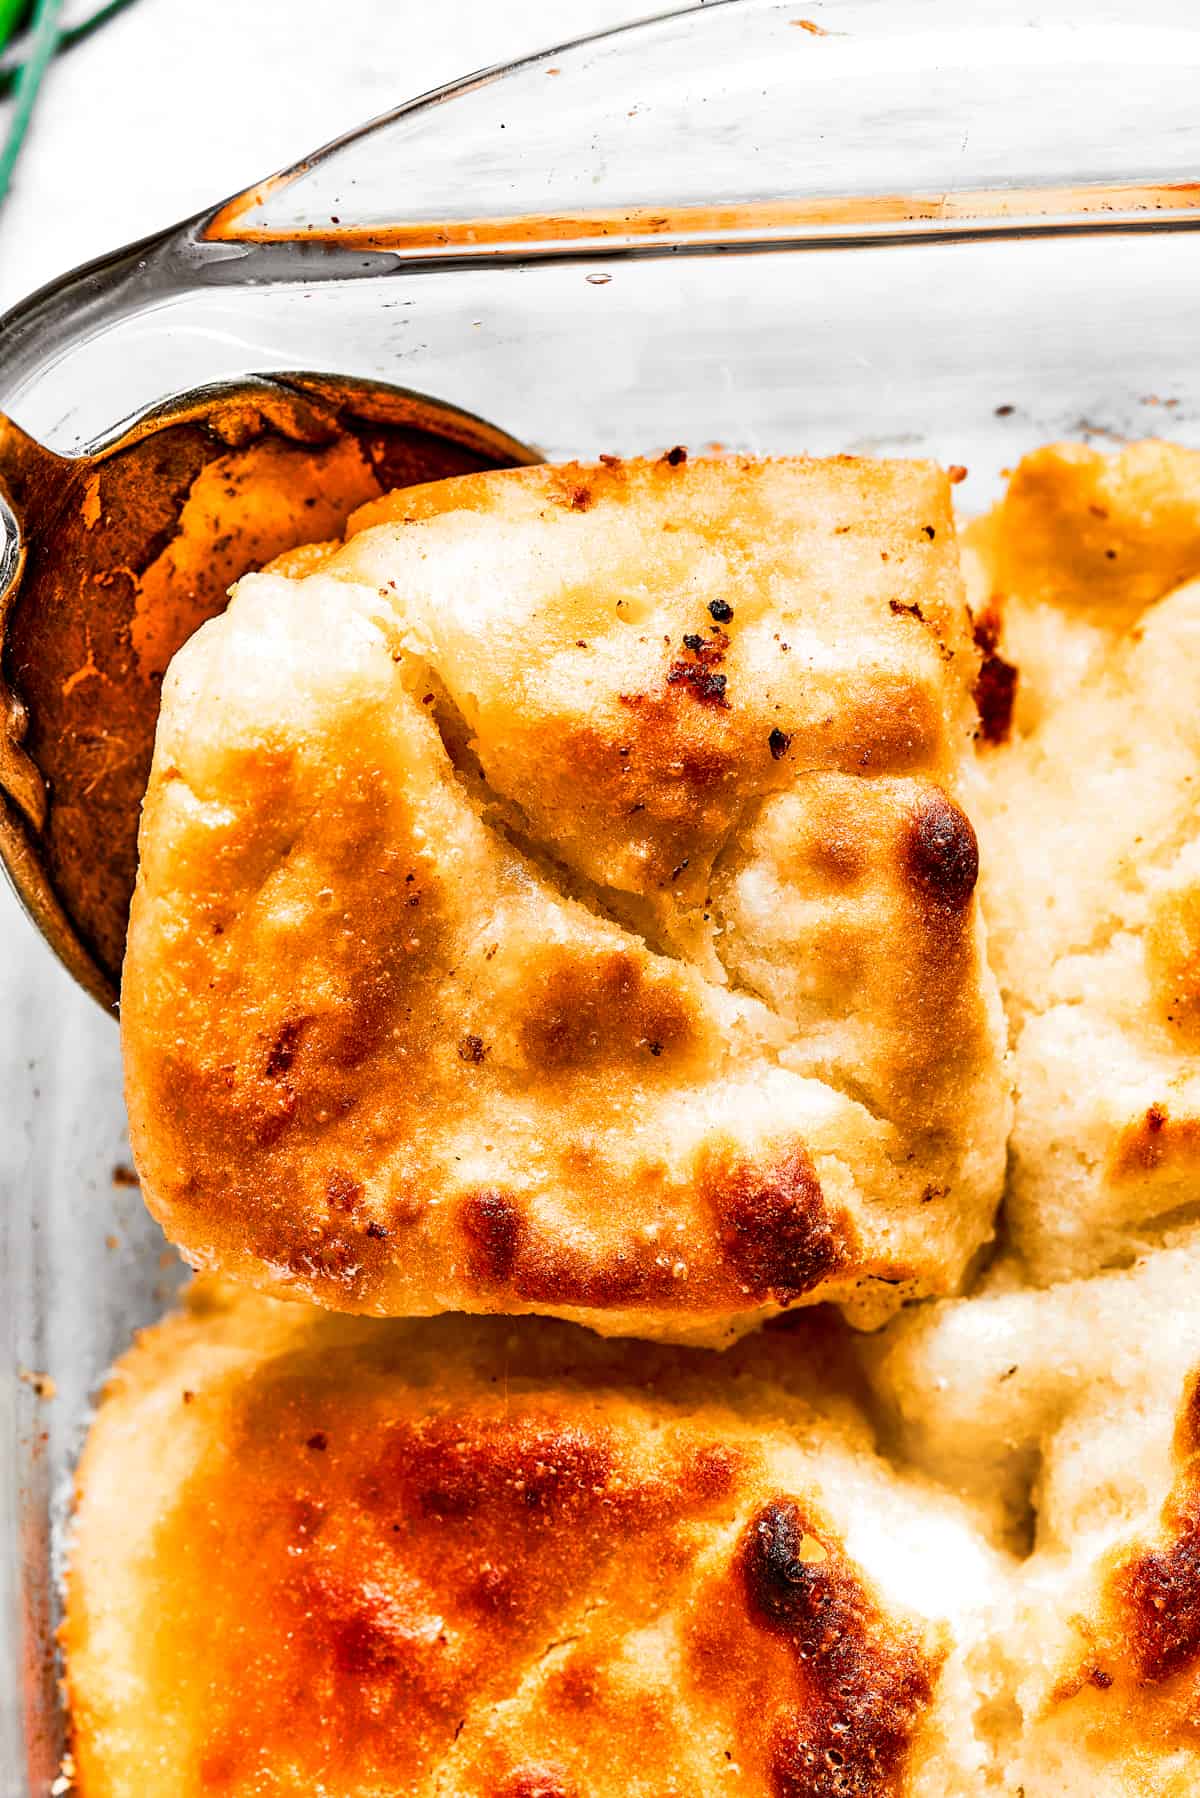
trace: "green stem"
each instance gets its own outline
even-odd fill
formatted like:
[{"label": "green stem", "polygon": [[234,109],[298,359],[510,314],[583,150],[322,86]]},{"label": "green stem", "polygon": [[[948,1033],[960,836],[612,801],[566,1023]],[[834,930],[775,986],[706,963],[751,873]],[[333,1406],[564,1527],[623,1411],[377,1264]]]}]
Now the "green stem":
[{"label": "green stem", "polygon": [[13,172],[32,114],[42,80],[59,42],[62,0],[37,0],[30,35],[28,54],[16,80],[13,111],[6,140],[0,152],[0,204],[7,193]]},{"label": "green stem", "polygon": [[0,50],[9,40],[17,26],[25,7],[25,0],[0,0]]},{"label": "green stem", "polygon": [[[134,0],[105,0],[97,9],[78,22],[61,30],[58,47],[59,54],[84,41],[97,29],[132,4]],[[24,58],[22,42],[18,40],[10,43],[7,53],[0,60],[0,100],[7,98],[14,89]],[[0,17],[6,1],[0,0]],[[0,32],[0,50],[3,46],[3,36]]]}]

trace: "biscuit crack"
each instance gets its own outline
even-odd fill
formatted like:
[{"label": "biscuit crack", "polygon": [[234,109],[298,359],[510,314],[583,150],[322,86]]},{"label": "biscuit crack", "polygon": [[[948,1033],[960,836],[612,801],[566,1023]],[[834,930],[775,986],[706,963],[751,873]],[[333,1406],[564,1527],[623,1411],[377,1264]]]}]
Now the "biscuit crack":
[{"label": "biscuit crack", "polygon": [[654,929],[652,918],[643,915],[638,896],[606,888],[571,868],[538,836],[520,804],[499,792],[487,778],[478,754],[472,730],[437,672],[426,663],[423,675],[434,698],[429,710],[457,784],[484,826],[535,868],[557,897],[575,902],[601,920],[638,939],[650,953],[686,962]]},{"label": "biscuit crack", "polygon": [[[475,1746],[475,1725],[485,1724],[488,1736],[504,1735],[506,1726],[520,1738],[528,1709],[554,1712],[565,1700],[546,1693],[549,1682],[560,1682],[574,1662],[587,1669],[581,1676],[584,1686],[593,1677],[603,1685],[612,1678],[609,1668],[613,1660],[612,1586],[623,1587],[623,1568],[620,1556],[613,1554],[602,1591],[593,1590],[547,1625],[548,1641],[533,1644],[513,1669],[508,1691],[483,1691],[465,1710],[442,1768],[452,1779],[458,1762],[469,1762]],[[663,1572],[645,1591],[646,1610],[639,1618],[622,1620],[622,1639],[657,1637],[664,1665],[672,1666],[686,1650],[680,1638],[679,1617],[686,1616],[730,1561],[747,1521],[741,1505],[713,1517],[693,1520],[690,1532],[696,1544],[695,1554],[673,1580]]]},{"label": "biscuit crack", "polygon": [[[569,866],[537,833],[522,808],[493,787],[482,766],[469,725],[436,672],[424,664],[424,677],[434,698],[429,710],[457,785],[485,827],[535,868],[556,897],[580,905],[598,920],[616,928],[650,954],[689,968],[697,975],[709,995],[729,993],[750,1001],[777,1033],[787,1034],[785,1048],[798,1045],[803,1037],[793,1022],[726,967],[708,932],[707,937],[713,960],[687,954],[654,915],[651,901],[640,895],[601,885]],[[731,824],[713,862],[736,840],[748,812],[759,801],[751,800]],[[703,911],[713,913],[711,903]]]}]

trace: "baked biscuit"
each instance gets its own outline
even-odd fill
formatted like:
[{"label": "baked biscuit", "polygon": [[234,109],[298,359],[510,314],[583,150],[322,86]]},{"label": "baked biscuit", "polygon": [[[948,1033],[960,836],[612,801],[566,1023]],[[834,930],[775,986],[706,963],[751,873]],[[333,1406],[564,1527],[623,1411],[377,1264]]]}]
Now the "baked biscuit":
[{"label": "baked biscuit", "polygon": [[1014,1290],[922,1307],[891,1327],[882,1346],[868,1349],[880,1391],[892,1411],[895,1443],[917,1464],[982,1507],[1027,1556],[992,1618],[989,1650],[994,1752],[1008,1791],[1034,1798],[1187,1798],[1200,1788],[1200,1326],[1194,1301],[1200,1261],[1195,1241],[1152,1250],[1136,1267],[1040,1291]]},{"label": "baked biscuit", "polygon": [[122,1020],[132,1141],[149,1206],[192,1263],[343,1309],[399,1315],[457,1310],[556,1313],[610,1332],[722,1342],[785,1305],[830,1298],[870,1326],[915,1293],[953,1291],[993,1225],[1008,1125],[999,1010],[974,901],[977,843],[958,796],[978,663],[963,603],[945,476],[931,465],[856,461],[686,462],[676,453],[658,462],[534,468],[405,490],[365,509],[346,545],[242,582],[230,608],[177,655],[165,682],[123,981]]},{"label": "baked biscuit", "polygon": [[1159,443],[1141,443],[1110,457],[1076,444],[1045,448],[1019,465],[1002,506],[968,533],[967,569],[977,624],[986,646],[982,789],[971,807],[980,829],[990,952],[1014,1026],[1017,1097],[1008,1210],[1014,1240],[1035,1280],[1059,1279],[1123,1261],[1195,1213],[1200,1200],[1200,581],[1200,454]]},{"label": "baked biscuit", "polygon": [[63,1641],[79,1798],[144,1798],[149,1785],[180,1798],[196,1793],[542,1798],[761,1798],[940,1798],[989,1790],[966,1660],[1000,1565],[954,1501],[883,1466],[852,1403],[832,1395],[819,1338],[800,1361],[806,1387],[821,1368],[821,1399],[775,1381],[771,1331],[717,1359],[703,1352],[615,1342],[548,1321],[447,1318],[412,1322],[339,1317],[232,1288],[195,1294],[190,1311],[145,1333],[112,1376],[79,1471]]}]

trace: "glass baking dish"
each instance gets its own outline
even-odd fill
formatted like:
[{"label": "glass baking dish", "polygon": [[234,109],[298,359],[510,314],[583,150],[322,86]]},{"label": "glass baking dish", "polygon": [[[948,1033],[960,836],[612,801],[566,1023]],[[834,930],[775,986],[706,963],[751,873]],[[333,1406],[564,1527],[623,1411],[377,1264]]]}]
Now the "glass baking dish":
[{"label": "glass baking dish", "polygon": [[[132,414],[184,388],[246,374],[303,369],[379,377],[481,415],[551,457],[691,449],[929,454],[968,468],[959,503],[979,510],[1023,451],[1049,439],[1165,435],[1200,446],[1200,366],[1192,353],[1200,266],[1200,132],[1195,105],[1200,19],[1188,1],[1029,9],[1000,0],[947,9],[939,0],[720,0],[473,77],[391,114],[209,213],[55,284],[0,322],[0,411],[64,454],[105,440]],[[177,1263],[143,1213],[127,1164],[114,1024],[64,979],[48,988],[41,946],[8,909],[0,971],[3,1225],[0,1304],[9,1369],[0,1416],[0,1768],[4,1798],[65,1790],[54,1656],[55,1544],[90,1395],[133,1329],[161,1311],[178,1279]]]}]

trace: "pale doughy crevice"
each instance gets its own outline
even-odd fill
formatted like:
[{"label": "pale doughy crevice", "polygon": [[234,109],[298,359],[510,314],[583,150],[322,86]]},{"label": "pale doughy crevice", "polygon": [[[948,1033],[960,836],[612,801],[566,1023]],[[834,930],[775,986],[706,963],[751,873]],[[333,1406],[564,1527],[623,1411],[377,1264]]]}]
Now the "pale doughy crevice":
[{"label": "pale doughy crevice", "polygon": [[[437,728],[451,766],[482,822],[536,868],[548,887],[635,938],[651,954],[693,967],[710,988],[723,987],[760,1003],[783,1028],[792,1028],[751,985],[734,977],[722,959],[717,941],[719,927],[703,929],[719,915],[710,895],[703,904],[684,909],[668,892],[660,909],[649,895],[601,885],[557,855],[516,800],[501,793],[487,777],[471,727],[435,667],[409,646],[405,652],[421,670],[421,680],[433,697],[429,713]],[[713,870],[763,801],[755,795],[734,816],[713,858]],[[699,943],[700,954],[687,954],[686,942]],[[403,638],[404,614],[397,612],[397,623]]]},{"label": "pale doughy crevice", "polygon": [[561,898],[572,900],[600,920],[639,940],[648,953],[668,959],[688,961],[659,929],[648,905],[638,896],[603,887],[571,867],[538,835],[531,820],[515,800],[500,793],[488,780],[467,722],[439,676],[429,668],[429,683],[436,696],[430,715],[436,725],[453,772],[483,824],[537,870],[545,884]]}]

